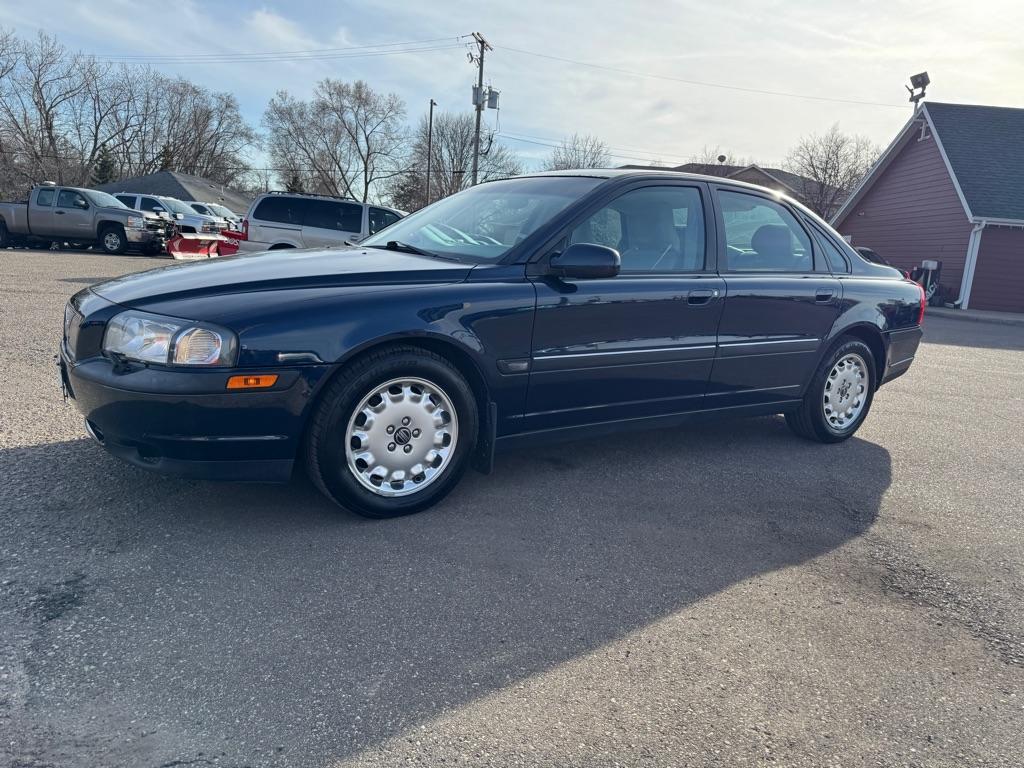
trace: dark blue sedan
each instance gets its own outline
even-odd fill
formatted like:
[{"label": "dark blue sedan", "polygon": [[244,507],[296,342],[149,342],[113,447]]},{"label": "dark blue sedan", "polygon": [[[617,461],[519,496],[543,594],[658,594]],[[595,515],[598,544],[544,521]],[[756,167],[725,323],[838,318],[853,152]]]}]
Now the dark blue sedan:
[{"label": "dark blue sedan", "polygon": [[86,431],[110,452],[140,467],[191,477],[285,482],[300,463],[329,498],[362,516],[389,517],[423,510],[448,494],[470,464],[489,472],[496,448],[538,440],[577,438],[636,428],[664,427],[709,414],[783,414],[795,434],[831,444],[853,436],[866,417],[878,387],[909,370],[921,338],[922,290],[893,269],[867,262],[819,218],[788,198],[751,185],[669,172],[581,171],[529,176],[487,183],[454,195],[399,221],[355,247],[266,253],[175,265],[98,284],[75,295],[66,308],[60,362],[64,386],[86,418]]}]

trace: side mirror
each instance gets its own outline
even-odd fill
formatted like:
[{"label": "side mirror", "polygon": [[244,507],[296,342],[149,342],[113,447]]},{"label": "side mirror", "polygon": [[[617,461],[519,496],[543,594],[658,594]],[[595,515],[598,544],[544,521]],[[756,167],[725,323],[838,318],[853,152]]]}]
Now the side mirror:
[{"label": "side mirror", "polygon": [[180,213],[175,213],[174,215],[175,219],[179,220],[183,220],[184,218],[184,214]]},{"label": "side mirror", "polygon": [[575,243],[550,259],[548,274],[556,277],[582,279],[597,279],[614,277],[619,274],[621,266],[621,257],[617,250],[604,246],[588,243]]},{"label": "side mirror", "polygon": [[82,199],[75,199],[74,203],[75,207],[84,210],[88,210],[89,206],[88,202]]}]

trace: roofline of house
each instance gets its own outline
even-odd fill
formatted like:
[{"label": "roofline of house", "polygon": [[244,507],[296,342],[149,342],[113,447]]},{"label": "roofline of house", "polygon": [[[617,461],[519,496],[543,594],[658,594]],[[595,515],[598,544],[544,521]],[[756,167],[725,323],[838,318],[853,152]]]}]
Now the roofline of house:
[{"label": "roofline of house", "polygon": [[927,103],[923,103],[899,132],[833,217],[831,222],[834,227],[840,226],[848,214],[864,196],[884,170],[888,167],[905,145],[911,130],[923,120],[928,127],[939,151],[948,174],[953,184],[968,220],[973,223],[978,220],[973,214],[964,195],[934,124],[927,109]]},{"label": "roofline of house", "polygon": [[762,167],[756,164],[751,164],[741,168],[727,175],[728,178],[732,178],[738,174],[751,169],[755,169],[759,171],[783,186],[792,192],[794,196],[799,196],[800,193],[794,188],[771,173]]}]

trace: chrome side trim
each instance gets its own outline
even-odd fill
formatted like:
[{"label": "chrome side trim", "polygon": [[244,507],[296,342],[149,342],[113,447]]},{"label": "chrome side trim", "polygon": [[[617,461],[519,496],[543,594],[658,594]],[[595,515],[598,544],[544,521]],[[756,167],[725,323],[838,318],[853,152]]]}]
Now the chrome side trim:
[{"label": "chrome side trim", "polygon": [[683,351],[707,349],[714,349],[716,345],[692,345],[690,346],[662,347],[647,348],[632,350],[613,350],[597,352],[586,352],[566,354],[546,355],[538,355],[533,358],[537,360],[545,360],[577,358],[648,353],[656,353],[676,351]]},{"label": "chrome side trim", "polygon": [[907,363],[911,362],[915,359],[916,355],[914,355],[907,358],[889,364],[890,368]]},{"label": "chrome side trim", "polygon": [[722,343],[718,346],[725,347],[758,346],[768,344],[782,344],[819,342],[820,338],[803,338],[799,339],[768,340],[749,342],[728,342]]},{"label": "chrome side trim", "polygon": [[325,362],[319,356],[312,352],[282,352],[277,355],[278,362],[283,363],[310,362],[308,363],[321,363]]}]

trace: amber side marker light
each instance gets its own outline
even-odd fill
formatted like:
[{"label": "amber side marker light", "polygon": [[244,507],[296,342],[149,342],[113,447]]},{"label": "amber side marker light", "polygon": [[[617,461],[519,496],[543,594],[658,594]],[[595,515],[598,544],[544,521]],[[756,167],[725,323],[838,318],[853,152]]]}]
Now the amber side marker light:
[{"label": "amber side marker light", "polygon": [[266,375],[245,375],[231,376],[227,382],[227,389],[254,389],[267,388],[273,386],[278,379],[278,375],[274,374]]}]

